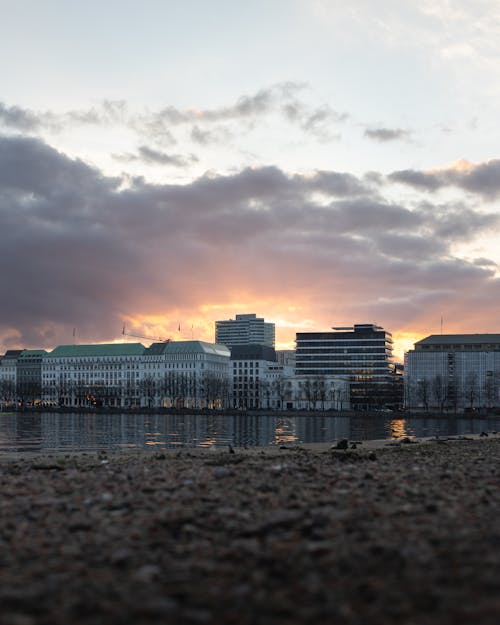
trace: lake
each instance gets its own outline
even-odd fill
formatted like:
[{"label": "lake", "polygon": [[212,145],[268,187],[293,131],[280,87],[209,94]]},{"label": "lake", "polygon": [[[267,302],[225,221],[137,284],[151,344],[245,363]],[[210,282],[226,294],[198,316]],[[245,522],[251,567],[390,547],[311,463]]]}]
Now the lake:
[{"label": "lake", "polygon": [[441,436],[478,434],[485,430],[500,430],[500,417],[486,418],[455,417],[429,418],[421,417],[403,418],[394,414],[375,417],[359,416],[354,417],[336,416],[235,416],[142,414],[67,414],[46,412],[48,413],[0,413],[0,455],[23,452],[38,452],[42,453],[82,451],[174,448],[185,447],[264,446],[290,444],[331,442],[344,438],[353,440],[390,439],[405,436]]}]

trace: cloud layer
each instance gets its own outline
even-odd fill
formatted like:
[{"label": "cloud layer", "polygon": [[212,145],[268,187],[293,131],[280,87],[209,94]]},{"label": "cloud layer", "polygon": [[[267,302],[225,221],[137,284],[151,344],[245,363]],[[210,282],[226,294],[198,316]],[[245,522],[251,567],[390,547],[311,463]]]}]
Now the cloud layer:
[{"label": "cloud layer", "polygon": [[[454,246],[498,231],[499,215],[464,204],[423,201],[407,206],[389,200],[384,194],[397,181],[434,191],[446,183],[489,198],[495,192],[496,161],[461,172],[426,174],[395,172],[382,184],[377,176],[356,177],[349,173],[321,170],[308,175],[290,175],[275,167],[248,168],[230,175],[201,177],[186,185],[154,184],[108,177],[79,160],[73,160],[36,138],[0,136],[0,226],[4,237],[0,248],[2,307],[0,322],[0,342],[5,349],[14,346],[52,346],[69,341],[74,326],[81,341],[109,340],[118,335],[124,318],[143,331],[155,326],[155,333],[171,333],[181,318],[190,321],[210,340],[213,319],[249,310],[298,328],[307,319],[316,327],[358,322],[378,322],[395,331],[412,327],[423,332],[432,319],[453,310],[457,330],[467,320],[469,331],[496,331],[496,305],[500,293],[495,264],[486,257],[463,259],[453,255]],[[142,157],[158,158],[158,154],[143,150]]]}]

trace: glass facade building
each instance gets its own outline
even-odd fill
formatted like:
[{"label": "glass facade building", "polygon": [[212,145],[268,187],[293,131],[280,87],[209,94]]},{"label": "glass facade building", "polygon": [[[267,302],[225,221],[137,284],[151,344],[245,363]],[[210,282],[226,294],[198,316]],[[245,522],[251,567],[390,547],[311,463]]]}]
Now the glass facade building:
[{"label": "glass facade building", "polygon": [[352,407],[356,408],[387,404],[390,388],[394,380],[393,345],[391,333],[374,324],[357,324],[351,327],[334,327],[332,332],[296,333],[296,374],[302,376],[338,376],[346,379],[350,382]]}]

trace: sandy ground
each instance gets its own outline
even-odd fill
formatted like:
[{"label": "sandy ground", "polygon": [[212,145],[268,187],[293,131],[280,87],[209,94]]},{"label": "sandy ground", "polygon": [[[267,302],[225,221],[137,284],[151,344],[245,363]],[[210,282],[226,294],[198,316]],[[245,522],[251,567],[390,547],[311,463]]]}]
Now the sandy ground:
[{"label": "sandy ground", "polygon": [[499,467],[500,435],[398,442],[376,441],[338,450],[326,445],[256,449],[226,449],[60,455],[0,458],[0,621],[1,625],[160,624],[349,624],[496,625],[500,620],[500,508]]}]

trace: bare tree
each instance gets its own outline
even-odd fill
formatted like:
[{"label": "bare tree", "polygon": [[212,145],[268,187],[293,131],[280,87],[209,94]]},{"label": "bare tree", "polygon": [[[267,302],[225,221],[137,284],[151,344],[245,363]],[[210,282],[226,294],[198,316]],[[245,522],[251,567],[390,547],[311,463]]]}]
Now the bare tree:
[{"label": "bare tree", "polygon": [[417,396],[418,400],[421,404],[426,412],[428,412],[429,408],[430,390],[430,386],[429,381],[426,377],[417,381]]},{"label": "bare tree", "polygon": [[448,383],[446,379],[438,373],[432,380],[431,387],[431,392],[436,404],[439,408],[441,413],[445,412],[444,411],[444,407],[446,403],[447,399]]},{"label": "bare tree", "polygon": [[466,375],[465,381],[464,394],[466,400],[469,405],[469,409],[473,411],[475,402],[479,399],[479,391],[478,376],[476,372],[472,371]]}]

